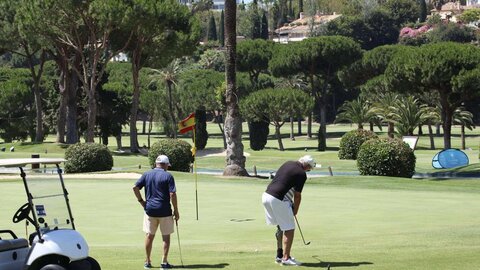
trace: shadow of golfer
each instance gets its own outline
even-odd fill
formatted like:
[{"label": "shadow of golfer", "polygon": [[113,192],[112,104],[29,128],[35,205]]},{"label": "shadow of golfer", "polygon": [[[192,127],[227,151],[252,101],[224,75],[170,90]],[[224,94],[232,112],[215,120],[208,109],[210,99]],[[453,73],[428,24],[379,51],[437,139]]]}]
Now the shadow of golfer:
[{"label": "shadow of golfer", "polygon": [[[191,269],[211,268],[224,268],[230,265],[227,263],[222,263],[218,264],[198,264],[184,265],[183,269],[184,268]],[[181,266],[176,265],[175,268],[181,268]]]},{"label": "shadow of golfer", "polygon": [[374,264],[371,262],[325,262],[321,261],[323,262],[319,262],[311,263],[305,262],[300,266],[306,267],[329,268],[329,267],[333,269],[336,267],[356,267],[362,265],[367,265]]}]

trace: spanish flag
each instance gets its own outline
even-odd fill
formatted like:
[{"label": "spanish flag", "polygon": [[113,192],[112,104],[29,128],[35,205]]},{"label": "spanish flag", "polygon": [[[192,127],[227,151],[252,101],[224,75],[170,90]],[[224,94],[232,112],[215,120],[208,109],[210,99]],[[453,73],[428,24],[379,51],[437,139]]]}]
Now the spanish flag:
[{"label": "spanish flag", "polygon": [[194,129],[195,127],[195,113],[191,113],[188,117],[180,121],[178,124],[179,133],[181,133],[182,134]]}]

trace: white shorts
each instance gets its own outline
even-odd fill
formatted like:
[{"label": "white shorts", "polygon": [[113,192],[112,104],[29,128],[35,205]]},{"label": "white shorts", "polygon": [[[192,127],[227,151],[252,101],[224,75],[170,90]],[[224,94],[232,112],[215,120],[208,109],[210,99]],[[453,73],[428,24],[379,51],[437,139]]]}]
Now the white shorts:
[{"label": "white shorts", "polygon": [[295,225],[293,212],[291,204],[289,201],[282,201],[274,197],[267,193],[263,193],[262,198],[262,202],[264,207],[265,213],[266,223],[270,225],[278,225],[282,231],[287,231],[295,229]]},{"label": "white shorts", "polygon": [[159,227],[160,227],[160,231],[162,235],[169,235],[173,233],[174,231],[174,221],[173,216],[161,217],[154,217],[148,216],[145,212],[144,217],[143,228],[144,232],[151,235],[155,235]]}]

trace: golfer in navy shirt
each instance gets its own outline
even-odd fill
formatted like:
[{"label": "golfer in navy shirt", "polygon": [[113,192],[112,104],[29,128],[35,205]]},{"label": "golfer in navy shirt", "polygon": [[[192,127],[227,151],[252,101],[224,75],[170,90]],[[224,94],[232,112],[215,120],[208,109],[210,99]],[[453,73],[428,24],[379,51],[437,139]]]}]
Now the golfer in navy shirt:
[{"label": "golfer in navy shirt", "polygon": [[[170,236],[174,231],[174,218],[177,222],[179,218],[175,182],[173,176],[167,170],[170,165],[168,157],[164,155],[159,155],[155,161],[156,165],[154,169],[145,172],[135,184],[133,188],[133,191],[138,201],[145,211],[143,229],[146,234],[145,244],[146,258],[144,268],[152,268],[151,261],[151,254],[153,242],[155,234],[159,227],[162,235],[163,243],[163,255],[161,268],[173,268],[168,262],[168,255],[170,244]],[[145,199],[144,201],[140,192],[141,188],[145,188]],[[173,214],[172,211],[172,204],[173,206]]]}]

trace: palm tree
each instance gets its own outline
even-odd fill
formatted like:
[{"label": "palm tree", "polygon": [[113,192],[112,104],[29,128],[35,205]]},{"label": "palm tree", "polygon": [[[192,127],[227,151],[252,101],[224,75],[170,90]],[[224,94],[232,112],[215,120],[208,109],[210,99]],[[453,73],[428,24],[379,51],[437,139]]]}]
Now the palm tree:
[{"label": "palm tree", "polygon": [[462,147],[463,151],[466,147],[465,138],[465,128],[467,128],[471,130],[476,127],[475,126],[473,120],[473,114],[462,107],[459,107],[454,111],[453,116],[453,123],[462,125],[461,126],[461,137]]},{"label": "palm tree", "polygon": [[387,131],[388,137],[393,138],[395,130],[395,121],[393,118],[393,114],[395,110],[398,106],[399,100],[399,95],[391,92],[379,94],[375,98],[374,107],[376,107],[377,113],[382,120],[388,124],[388,129]]},{"label": "palm tree", "polygon": [[242,122],[238,102],[238,96],[236,86],[236,4],[236,0],[225,0],[225,35],[226,57],[226,63],[225,67],[226,71],[226,91],[225,95],[226,105],[226,115],[224,127],[224,130],[227,143],[226,156],[226,161],[227,165],[223,173],[225,175],[233,175],[244,176],[248,175],[245,169],[245,162],[246,158],[243,154],[243,145],[241,140],[242,132]]},{"label": "palm tree", "polygon": [[418,100],[411,96],[401,98],[397,107],[393,111],[391,115],[394,122],[397,128],[397,131],[402,135],[414,135],[413,132],[415,128],[425,123],[430,119],[435,119],[435,113],[432,109],[425,104],[420,104]]},{"label": "palm tree", "polygon": [[153,83],[161,84],[159,83],[165,83],[168,94],[168,102],[171,124],[171,130],[173,138],[177,138],[176,127],[176,123],[175,111],[173,107],[173,94],[172,96],[173,86],[176,86],[177,77],[180,71],[180,59],[174,59],[168,66],[161,70],[156,69],[152,69],[153,73],[149,76]]},{"label": "palm tree", "polygon": [[372,104],[365,99],[360,97],[355,100],[345,102],[339,109],[339,112],[336,117],[335,122],[344,122],[356,123],[359,129],[363,129],[363,124],[373,122],[381,129],[381,124],[378,117],[376,108],[373,107]]}]

